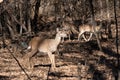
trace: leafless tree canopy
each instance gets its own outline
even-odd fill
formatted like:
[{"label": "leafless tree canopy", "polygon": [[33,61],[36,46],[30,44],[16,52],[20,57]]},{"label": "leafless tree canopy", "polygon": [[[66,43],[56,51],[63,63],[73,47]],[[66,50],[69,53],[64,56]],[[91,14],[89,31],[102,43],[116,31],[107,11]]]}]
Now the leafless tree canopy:
[{"label": "leafless tree canopy", "polygon": [[[89,21],[91,17],[90,13],[90,9],[89,0],[17,0],[5,0],[1,3],[0,4],[0,30],[2,30],[2,32],[7,31],[5,34],[9,34],[12,39],[16,34],[20,34],[28,32],[35,32],[43,30],[45,28],[50,28],[47,26],[52,26],[53,24],[57,24],[57,22],[60,22],[64,17],[68,16],[72,18],[74,20],[82,20],[82,23],[86,22],[84,21]],[[106,1],[98,0],[93,0],[93,4],[94,8],[95,19],[99,19],[106,20],[110,19],[114,17],[113,14],[113,1],[111,0],[107,2],[107,0]],[[108,11],[106,14],[106,10]],[[120,3],[119,0],[118,3]],[[120,5],[118,4],[117,4],[118,6]],[[102,13],[101,15],[99,14]],[[108,4],[110,5],[107,5]]]}]

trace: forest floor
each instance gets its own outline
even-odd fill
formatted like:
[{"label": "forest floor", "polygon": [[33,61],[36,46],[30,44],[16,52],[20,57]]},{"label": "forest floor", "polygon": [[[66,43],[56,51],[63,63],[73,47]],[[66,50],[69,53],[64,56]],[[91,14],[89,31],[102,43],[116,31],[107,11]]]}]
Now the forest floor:
[{"label": "forest floor", "polygon": [[[56,68],[55,72],[51,71],[50,61],[47,55],[38,53],[33,59],[33,61],[35,64],[34,69],[30,70],[24,68],[24,69],[31,79],[32,80],[113,80],[113,77],[114,79],[117,72],[117,67],[116,69],[117,63],[117,57],[120,56],[120,54],[117,54],[116,51],[115,39],[103,40],[101,40],[101,43],[103,51],[100,51],[96,40],[95,39],[88,42],[79,42],[76,40],[70,41],[66,40],[65,42],[60,44],[59,48],[59,52],[61,55],[61,56],[58,54],[55,54],[56,59],[56,63],[57,69]],[[1,48],[0,51],[0,80],[29,80],[25,73],[23,71],[19,66],[17,62],[6,48],[5,49]],[[20,53],[13,53],[18,60],[22,58],[22,54]],[[120,45],[119,47],[119,53],[120,51]]]}]

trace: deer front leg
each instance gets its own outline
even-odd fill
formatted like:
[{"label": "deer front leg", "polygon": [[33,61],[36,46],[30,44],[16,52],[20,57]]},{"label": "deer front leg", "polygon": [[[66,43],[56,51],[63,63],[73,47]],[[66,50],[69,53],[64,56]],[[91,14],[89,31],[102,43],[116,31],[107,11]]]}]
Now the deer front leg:
[{"label": "deer front leg", "polygon": [[54,70],[56,68],[55,61],[55,56],[56,55],[52,54],[52,66]]},{"label": "deer front leg", "polygon": [[70,34],[68,34],[69,38],[69,42],[71,39],[70,38]]},{"label": "deer front leg", "polygon": [[79,33],[78,36],[78,42],[80,39],[81,33]]},{"label": "deer front leg", "polygon": [[88,41],[85,36],[86,35],[82,34],[83,39],[86,41]]},{"label": "deer front leg", "polygon": [[51,63],[51,69],[54,71],[56,67],[55,64],[55,55],[50,52],[49,51],[48,55],[50,59]]}]

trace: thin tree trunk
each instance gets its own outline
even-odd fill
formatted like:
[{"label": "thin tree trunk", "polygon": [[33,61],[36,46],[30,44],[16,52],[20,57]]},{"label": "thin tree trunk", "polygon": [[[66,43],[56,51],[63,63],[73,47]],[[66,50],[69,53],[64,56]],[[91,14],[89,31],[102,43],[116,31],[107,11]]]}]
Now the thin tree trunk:
[{"label": "thin tree trunk", "polygon": [[2,26],[0,21],[0,37],[2,34]]},{"label": "thin tree trunk", "polygon": [[120,63],[120,59],[119,48],[118,49],[119,44],[118,39],[119,39],[118,34],[118,24],[117,20],[116,7],[116,0],[114,0],[114,14],[115,18],[116,30],[116,51],[118,55],[117,58],[117,67],[116,65],[117,68],[115,78],[115,80],[120,80],[120,65],[119,67]]},{"label": "thin tree trunk", "polygon": [[37,0],[35,7],[35,13],[32,25],[34,25],[34,31],[37,25],[37,21],[39,10],[40,5],[41,1],[42,0]]},{"label": "thin tree trunk", "polygon": [[10,17],[13,18],[14,21],[21,26],[22,26],[22,27],[26,32],[27,30],[27,29],[24,24],[19,22],[16,17],[12,14],[10,14]]},{"label": "thin tree trunk", "polygon": [[99,0],[100,4],[100,20],[104,19],[102,18],[103,12],[103,7],[102,3],[103,5],[102,0]]},{"label": "thin tree trunk", "polygon": [[109,7],[110,7],[109,3],[110,5],[109,0],[106,0],[107,8],[107,21],[108,19],[107,23],[108,33],[108,38],[112,38],[111,25],[110,14],[110,10]]},{"label": "thin tree trunk", "polygon": [[[23,21],[22,8],[22,4],[20,2],[19,6],[20,14],[20,23],[24,23],[21,21]],[[20,26],[20,30],[19,34],[21,35],[23,30],[22,27],[23,26]]]},{"label": "thin tree trunk", "polygon": [[82,24],[86,23],[85,22],[85,14],[84,16],[85,12],[85,0],[82,0],[83,6],[82,10],[83,14],[82,20],[83,18]]},{"label": "thin tree trunk", "polygon": [[94,17],[94,14],[93,3],[92,4],[93,0],[89,0],[90,5],[91,17],[92,22],[94,31],[94,33],[97,39],[97,41],[100,51],[102,51],[102,49],[100,41],[98,37],[98,34],[96,32],[95,28],[94,28],[96,25]]},{"label": "thin tree trunk", "polygon": [[31,24],[30,15],[31,9],[30,0],[28,0],[28,2],[27,6],[28,4],[27,9],[27,13],[28,17],[27,20],[28,18],[27,22],[28,28],[28,32],[31,32]]},{"label": "thin tree trunk", "polygon": [[31,21],[29,16],[27,23],[28,25],[28,32],[31,32],[32,31],[31,26]]},{"label": "thin tree trunk", "polygon": [[14,39],[15,35],[15,33],[12,27],[10,26],[12,26],[9,20],[7,18],[7,22],[6,20],[7,24],[7,26],[10,32],[11,38]]}]

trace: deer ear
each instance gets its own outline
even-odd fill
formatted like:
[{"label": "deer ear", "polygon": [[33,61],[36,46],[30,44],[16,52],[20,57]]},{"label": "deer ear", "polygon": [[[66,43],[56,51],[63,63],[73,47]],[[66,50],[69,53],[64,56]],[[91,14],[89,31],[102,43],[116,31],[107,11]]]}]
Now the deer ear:
[{"label": "deer ear", "polygon": [[59,30],[59,28],[56,28],[57,33]]}]

